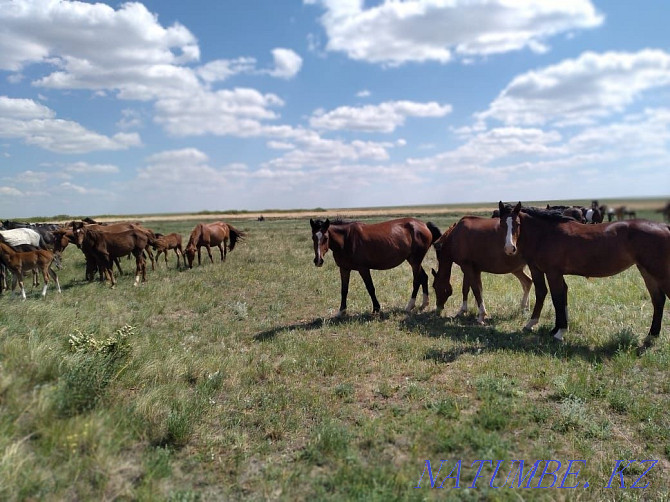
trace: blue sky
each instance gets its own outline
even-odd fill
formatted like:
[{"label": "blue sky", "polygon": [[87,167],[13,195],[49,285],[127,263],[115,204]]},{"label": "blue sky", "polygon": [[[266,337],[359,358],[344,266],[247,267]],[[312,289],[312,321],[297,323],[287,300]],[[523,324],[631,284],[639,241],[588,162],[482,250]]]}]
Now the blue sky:
[{"label": "blue sky", "polygon": [[179,212],[205,210],[381,206],[448,203],[670,196],[670,37],[667,33],[670,2],[653,1],[621,2],[578,0],[376,0],[275,0],[100,3],[36,0],[0,1],[0,216],[11,217]]}]

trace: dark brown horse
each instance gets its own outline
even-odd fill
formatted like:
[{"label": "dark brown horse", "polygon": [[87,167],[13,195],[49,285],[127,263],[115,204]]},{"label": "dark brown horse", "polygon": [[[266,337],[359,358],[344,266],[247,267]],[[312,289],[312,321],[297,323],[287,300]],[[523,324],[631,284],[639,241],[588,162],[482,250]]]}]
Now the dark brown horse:
[{"label": "dark brown horse", "polygon": [[522,211],[520,202],[511,211],[500,202],[500,222],[505,231],[504,250],[508,255],[520,254],[527,262],[533,274],[537,300],[531,321],[538,320],[546,290],[545,282],[536,280],[537,271],[546,274],[557,319],[552,334],[561,341],[568,327],[567,304],[567,285],[564,280],[564,275],[578,275],[586,277],[605,277],[614,275],[636,265],[642,276],[651,297],[654,311],[650,329],[643,346],[649,348],[660,333],[665,297],[670,295],[670,225],[643,220],[632,220],[594,225],[581,225],[571,220],[535,212]]},{"label": "dark brown horse", "polygon": [[195,255],[197,250],[198,260],[198,265],[201,265],[201,247],[205,247],[212,263],[213,259],[211,251],[212,246],[218,247],[221,254],[221,262],[225,260],[228,251],[232,251],[238,241],[242,240],[246,234],[227,223],[221,222],[214,222],[212,223],[201,223],[197,224],[191,233],[185,250],[185,254],[188,261],[189,268],[192,268]]},{"label": "dark brown horse", "polygon": [[375,224],[368,224],[353,222],[310,220],[315,255],[314,262],[317,267],[322,267],[327,250],[332,250],[334,259],[340,270],[341,280],[341,301],[338,317],[346,314],[348,289],[351,270],[358,271],[364,282],[373,304],[373,312],[380,312],[380,305],[376,296],[370,270],[385,270],[393,268],[408,260],[413,272],[413,288],[410,300],[406,308],[408,312],[414,308],[419,287],[423,289],[423,301],[420,308],[425,308],[428,304],[428,277],[421,264],[430,246],[441,234],[438,228],[431,223],[426,224],[414,218],[403,218]]},{"label": "dark brown horse", "polygon": [[524,273],[526,263],[519,255],[509,256],[497,245],[505,234],[498,219],[483,218],[474,216],[465,216],[452,226],[434,243],[438,264],[438,271],[432,270],[434,278],[433,286],[435,290],[437,312],[441,312],[446,301],[453,292],[450,280],[453,262],[459,265],[463,273],[462,295],[463,299],[462,306],[456,315],[464,314],[467,310],[468,291],[472,289],[479,311],[478,322],[483,325],[486,314],[486,310],[482,296],[481,272],[500,274],[511,273],[520,281],[523,291],[521,309],[528,309],[528,299],[532,281],[530,277]]},{"label": "dark brown horse", "polygon": [[87,263],[95,263],[96,268],[100,269],[106,278],[110,280],[113,289],[116,284],[112,268],[115,259],[132,253],[136,260],[135,286],[142,278],[142,282],[146,282],[146,264],[144,256],[144,251],[154,239],[153,233],[142,228],[138,228],[133,225],[128,230],[112,231],[103,230],[107,227],[98,227],[94,225],[89,225],[73,229],[76,241],[87,258]]},{"label": "dark brown horse", "polygon": [[[152,245],[152,246],[156,252],[155,258],[157,263],[161,253],[163,253],[165,258],[166,268],[168,265],[168,250],[173,249],[177,257],[177,267],[180,268],[180,257],[183,257],[182,242],[182,235],[177,233],[171,233],[166,235],[155,233],[156,238]],[[184,260],[184,267],[186,264]]]}]

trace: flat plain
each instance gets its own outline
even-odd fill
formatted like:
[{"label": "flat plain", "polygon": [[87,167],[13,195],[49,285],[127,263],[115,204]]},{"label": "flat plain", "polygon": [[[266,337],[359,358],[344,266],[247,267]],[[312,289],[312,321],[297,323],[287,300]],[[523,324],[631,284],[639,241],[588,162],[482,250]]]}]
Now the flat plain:
[{"label": "flat plain", "polygon": [[[455,265],[452,280],[454,291],[441,317],[435,314],[432,287],[430,309],[408,315],[403,311],[411,289],[410,265],[372,273],[383,312],[375,316],[360,276],[352,274],[347,318],[334,319],[339,303],[339,272],[329,252],[323,269],[314,268],[309,216],[335,216],[338,212],[267,213],[264,222],[248,215],[230,215],[226,220],[249,234],[221,264],[217,252],[192,269],[177,269],[174,253],[148,273],[148,283],[132,287],[134,262],[124,260],[117,288],[84,280],[84,256],[72,245],[64,252],[60,295],[51,287],[43,300],[40,287],[29,290],[26,302],[5,292],[0,298],[0,497],[5,500],[453,500],[670,500],[670,344],[667,303],[662,334],[654,347],[639,357],[634,349],[648,331],[653,307],[636,268],[607,279],[569,278],[570,331],[561,345],[550,336],[554,312],[548,297],[538,329],[531,334],[520,330],[529,316],[520,310],[521,287],[514,277],[483,274],[484,296],[489,316],[485,326],[478,325],[472,296],[468,316],[451,318],[461,305],[461,272]],[[402,215],[434,221],[443,231],[465,213],[488,215],[485,207],[464,208],[391,208],[369,214],[343,210],[338,213],[371,222]],[[221,216],[202,215],[146,219],[145,225],[161,233],[181,232],[185,242],[194,224]],[[541,459],[534,478],[520,481],[515,460],[524,460],[524,476]],[[660,220],[653,201],[640,206],[638,216]],[[549,460],[561,461],[560,470],[539,480]],[[619,475],[611,476],[619,460],[635,460]],[[427,272],[437,264],[432,249],[423,264]],[[580,474],[565,476],[570,460],[583,460],[570,466]],[[485,461],[473,489],[479,459]]]}]

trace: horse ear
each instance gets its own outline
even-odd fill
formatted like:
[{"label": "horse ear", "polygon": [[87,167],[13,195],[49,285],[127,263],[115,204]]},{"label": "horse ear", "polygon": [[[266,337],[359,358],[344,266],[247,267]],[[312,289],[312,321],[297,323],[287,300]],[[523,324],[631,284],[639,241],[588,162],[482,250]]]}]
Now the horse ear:
[{"label": "horse ear", "polygon": [[329,219],[326,219],[322,226],[321,231],[322,229],[322,233],[323,232],[327,231],[330,225],[330,223]]},{"label": "horse ear", "polygon": [[514,208],[513,212],[516,214],[520,212],[522,206],[520,200]]},{"label": "horse ear", "polygon": [[437,273],[434,268],[431,268],[432,275],[436,278],[437,277]]},{"label": "horse ear", "polygon": [[499,200],[499,214],[502,214],[504,210],[504,205],[501,200],[500,202]]},{"label": "horse ear", "polygon": [[312,229],[315,229],[316,225],[314,220],[311,217],[310,220],[310,225]]}]

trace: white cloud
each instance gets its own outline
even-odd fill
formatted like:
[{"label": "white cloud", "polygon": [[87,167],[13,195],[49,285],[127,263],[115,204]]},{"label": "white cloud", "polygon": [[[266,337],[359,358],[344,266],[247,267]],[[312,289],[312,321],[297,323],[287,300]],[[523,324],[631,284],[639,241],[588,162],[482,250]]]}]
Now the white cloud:
[{"label": "white cloud", "polygon": [[207,83],[211,83],[219,81],[223,81],[237,74],[246,73],[251,73],[255,71],[256,59],[249,57],[244,57],[231,60],[214,60],[196,69],[196,73]]},{"label": "white cloud", "polygon": [[27,144],[34,145],[47,150],[60,153],[84,153],[103,150],[120,150],[139,145],[141,142],[138,134],[119,133],[111,137],[105,136],[88,130],[76,122],[55,118],[55,112],[46,107],[31,100],[0,97],[0,137],[21,139]]},{"label": "white cloud", "polygon": [[356,93],[356,97],[363,98],[365,98],[371,96],[371,92],[368,90],[364,89]]},{"label": "white cloud", "polygon": [[4,186],[0,186],[0,194],[4,196],[11,196],[18,197],[23,195],[23,193],[19,190],[13,187]]},{"label": "white cloud", "polygon": [[0,68],[17,72],[28,63],[57,62],[69,71],[84,67],[96,68],[100,70],[120,70],[127,67],[168,64],[177,64],[199,60],[199,51],[195,37],[184,27],[177,23],[165,29],[158,23],[157,18],[140,3],[130,2],[122,4],[118,10],[101,3],[94,4],[75,1],[23,0],[19,2],[3,0],[0,5],[0,23],[3,27],[0,37]]},{"label": "white cloud", "polygon": [[[362,0],[319,0],[326,11],[320,19],[328,36],[327,50],[345,52],[351,59],[395,65],[413,61],[421,62],[431,60],[443,63],[450,61],[455,54],[463,57],[501,53],[527,48],[537,52],[547,51],[544,40],[557,34],[599,26],[604,21],[589,0],[517,0],[513,2],[506,0],[410,0],[406,1],[384,0],[380,4],[365,8]],[[307,4],[318,3],[311,0]]]},{"label": "white cloud", "polygon": [[65,173],[76,174],[115,174],[121,172],[117,166],[109,164],[90,164],[86,162],[76,162],[78,163],[70,164],[64,168]]},{"label": "white cloud", "polygon": [[180,136],[210,134],[246,137],[260,135],[263,129],[262,121],[276,119],[277,115],[269,108],[284,105],[283,101],[274,94],[262,94],[254,89],[244,88],[237,88],[230,90],[226,89],[213,92],[203,91],[193,93],[187,96],[161,99],[156,103],[156,114],[155,121],[163,126],[169,133]]},{"label": "white cloud", "polygon": [[310,119],[310,125],[316,129],[335,130],[351,130],[369,132],[381,132],[388,133],[392,132],[398,127],[404,124],[407,117],[443,117],[452,111],[451,105],[441,105],[435,102],[420,103],[408,101],[390,101],[375,105],[368,105],[360,107],[343,106],[327,112],[318,109]]},{"label": "white cloud", "polygon": [[300,70],[302,66],[302,58],[292,50],[283,48],[277,48],[272,51],[274,62],[274,68],[268,72],[271,75],[278,78],[287,79],[293,78]]},{"label": "white cloud", "polygon": [[487,111],[476,116],[480,119],[496,119],[508,124],[536,125],[554,122],[559,125],[582,124],[622,111],[646,91],[658,87],[670,85],[670,54],[660,50],[644,50],[636,53],[610,52],[599,54],[588,51],[576,59],[565,60],[558,64],[535,71],[525,73],[514,78],[492,103]]}]

